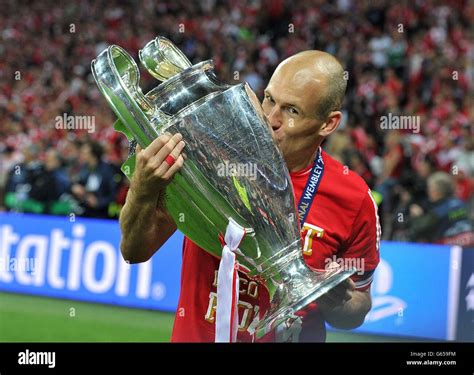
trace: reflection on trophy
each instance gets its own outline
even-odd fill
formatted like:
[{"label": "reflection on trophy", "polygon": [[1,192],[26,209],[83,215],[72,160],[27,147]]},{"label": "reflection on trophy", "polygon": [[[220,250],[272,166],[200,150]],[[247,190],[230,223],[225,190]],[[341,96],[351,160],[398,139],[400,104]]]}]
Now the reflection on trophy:
[{"label": "reflection on trophy", "polygon": [[[110,46],[92,62],[92,70],[98,86],[119,119],[114,128],[125,133],[131,144],[130,156],[121,169],[130,178],[133,173],[135,143],[145,148],[162,133],[181,133],[186,143],[186,160],[183,167],[168,186],[166,193],[166,206],[179,228],[188,238],[214,256],[222,257],[222,246],[219,236],[225,233],[230,221],[245,229],[245,236],[235,252],[240,270],[260,282],[269,290],[270,308],[254,329],[260,338],[356,271],[341,268],[318,272],[309,269],[303,260],[301,238],[290,177],[284,159],[272,139],[266,118],[254,94],[246,84],[229,86],[215,78],[213,61],[209,60],[192,66],[184,54],[167,39],[159,37],[146,45],[139,53],[141,62],[153,76],[163,82],[144,95],[139,86],[139,72],[136,63],[126,51],[115,45]],[[221,173],[229,165],[247,166],[254,173]],[[179,220],[184,212],[186,220]]]}]

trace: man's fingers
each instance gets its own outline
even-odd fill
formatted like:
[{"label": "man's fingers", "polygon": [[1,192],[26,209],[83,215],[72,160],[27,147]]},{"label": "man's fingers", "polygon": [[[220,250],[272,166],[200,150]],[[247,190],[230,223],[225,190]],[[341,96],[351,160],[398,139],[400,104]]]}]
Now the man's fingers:
[{"label": "man's fingers", "polygon": [[163,134],[156,138],[145,150],[145,154],[144,156],[148,159],[153,158],[169,141],[173,138],[168,134]]},{"label": "man's fingers", "polygon": [[184,163],[184,159],[183,154],[180,154],[176,160],[176,161],[166,172],[163,178],[166,180],[170,179],[183,165]]},{"label": "man's fingers", "polygon": [[332,296],[339,297],[341,298],[345,296],[347,289],[343,284],[344,283],[341,283],[327,292],[327,294],[331,294]]},{"label": "man's fingers", "polygon": [[336,287],[338,291],[340,294],[344,294],[347,292],[351,292],[355,290],[356,288],[355,284],[352,280],[352,279],[349,278],[345,280]]},{"label": "man's fingers", "polygon": [[325,308],[331,308],[331,309],[340,304],[339,300],[335,300],[334,297],[332,297],[326,293],[317,299],[316,302],[320,305],[325,306]]},{"label": "man's fingers", "polygon": [[321,297],[326,299],[324,300],[330,301],[331,304],[338,305],[348,301],[352,298],[352,292],[356,286],[351,279],[347,279],[330,290]]},{"label": "man's fingers", "polygon": [[[163,157],[163,159],[156,172],[157,175],[161,176],[165,179],[166,179],[166,175],[168,171],[178,163],[178,169],[182,164],[183,160],[179,160],[179,158],[183,149],[185,145],[185,141],[179,141],[171,151]],[[170,155],[175,161],[175,162],[171,167],[165,160],[168,155]],[[162,159],[157,156],[156,158],[156,162],[157,162]],[[173,144],[171,140],[167,143],[169,143]]]},{"label": "man's fingers", "polygon": [[348,288],[350,291],[354,291],[356,288],[355,282],[350,278],[349,278],[345,280],[346,284],[347,282]]},{"label": "man's fingers", "polygon": [[171,154],[175,148],[182,139],[182,135],[179,133],[177,133],[170,138],[155,154],[152,158],[151,160],[152,164],[156,166],[156,167],[161,166],[161,165],[167,156]]},{"label": "man's fingers", "polygon": [[324,301],[332,307],[339,306],[350,300],[353,296],[348,292],[341,296],[342,295],[336,295],[330,291],[325,294],[322,298],[324,297]]},{"label": "man's fingers", "polygon": [[325,294],[334,302],[339,304],[343,301],[350,299],[350,294],[347,293],[350,293],[346,290],[341,290],[333,289],[329,291]]}]

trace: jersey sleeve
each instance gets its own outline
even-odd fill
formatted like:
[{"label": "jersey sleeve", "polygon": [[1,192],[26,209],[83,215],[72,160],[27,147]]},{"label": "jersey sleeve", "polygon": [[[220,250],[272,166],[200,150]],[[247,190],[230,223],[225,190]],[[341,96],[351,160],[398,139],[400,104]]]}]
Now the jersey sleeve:
[{"label": "jersey sleeve", "polygon": [[379,252],[381,232],[376,203],[372,197],[370,190],[368,190],[352,226],[352,231],[341,255],[346,264],[354,266],[359,270],[351,277],[356,285],[356,290],[363,291],[367,290],[372,282],[375,270],[379,262]]}]

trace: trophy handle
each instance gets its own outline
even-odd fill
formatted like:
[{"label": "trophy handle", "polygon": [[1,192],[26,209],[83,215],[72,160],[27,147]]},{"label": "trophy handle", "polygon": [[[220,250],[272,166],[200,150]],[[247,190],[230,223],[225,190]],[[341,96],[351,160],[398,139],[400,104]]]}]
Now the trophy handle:
[{"label": "trophy handle", "polygon": [[[135,101],[142,113],[137,116],[143,120],[143,115],[150,117],[160,124],[165,123],[170,118],[152,104],[139,87],[139,70],[133,58],[121,47],[113,45],[92,61],[92,73],[101,91],[106,98],[119,119],[114,123],[114,129],[124,134],[129,141],[130,145],[128,158],[121,167],[122,172],[129,178],[133,176],[135,161],[135,150],[137,143],[148,145],[150,135],[148,131],[142,131],[142,124],[127,118],[127,114],[116,95],[112,95],[114,89],[110,92],[110,85],[113,81],[115,88],[121,87],[131,100]],[[185,55],[168,39],[160,36],[150,42],[138,53],[142,63],[153,76],[161,80],[167,79],[191,66],[191,64]],[[106,77],[112,73],[115,77]]]},{"label": "trophy handle", "polygon": [[136,151],[137,141],[124,124],[120,120],[116,120],[114,124],[113,123],[114,130],[123,134],[124,134],[129,142],[129,153],[127,158],[125,162],[121,166],[121,170],[129,180],[132,178],[135,168],[136,155]]},{"label": "trophy handle", "polygon": [[[112,45],[100,54],[96,59],[92,61],[91,70],[100,90],[107,100],[118,118],[140,145],[145,148],[157,137],[160,128],[169,121],[169,117],[153,105],[143,94],[139,85],[139,72],[138,67],[133,59],[125,50],[118,46]],[[131,138],[126,134],[129,139]]]},{"label": "trophy handle", "polygon": [[191,62],[187,58],[184,53],[169,40],[165,37],[159,36],[145,45],[145,47],[139,51],[139,58],[142,64],[148,71],[151,75],[161,81],[164,81],[192,66]]}]

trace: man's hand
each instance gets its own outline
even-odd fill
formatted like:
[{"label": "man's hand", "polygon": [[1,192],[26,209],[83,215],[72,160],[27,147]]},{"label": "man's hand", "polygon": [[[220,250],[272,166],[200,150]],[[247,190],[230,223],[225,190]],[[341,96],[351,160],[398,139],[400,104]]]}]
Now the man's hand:
[{"label": "man's hand", "polygon": [[416,218],[422,216],[424,212],[420,205],[415,204],[411,204],[409,208],[410,214],[411,217]]},{"label": "man's hand", "polygon": [[[183,149],[185,145],[180,133],[173,136],[163,135],[154,140],[144,151],[137,146],[137,152],[134,175],[130,185],[125,204],[121,211],[120,218],[120,224],[122,235],[120,248],[124,259],[132,263],[146,262],[163,245],[176,230],[177,226],[163,204],[164,190],[166,186],[183,165],[184,161]],[[176,160],[171,167],[165,160],[169,154]]]},{"label": "man's hand", "polygon": [[[162,135],[155,139],[147,148],[143,150],[138,146],[137,153],[135,171],[130,188],[137,198],[153,199],[158,197],[161,192],[171,180],[175,173],[183,166],[184,160],[182,153],[185,144],[182,140],[182,135],[178,133],[171,137],[168,135]],[[165,160],[168,155],[171,155],[176,161],[171,167]]]},{"label": "man's hand", "polygon": [[317,301],[318,305],[321,310],[329,311],[343,306],[344,304],[352,299],[355,288],[355,283],[349,278],[336,286],[320,297]]},{"label": "man's hand", "polygon": [[[346,329],[352,329],[356,328],[362,324],[367,314],[371,307],[371,302],[370,291],[356,291],[354,282],[350,279],[346,279],[345,281],[339,284],[316,300],[319,310],[326,321],[335,328]],[[334,262],[329,265],[329,268],[340,267]]]}]

